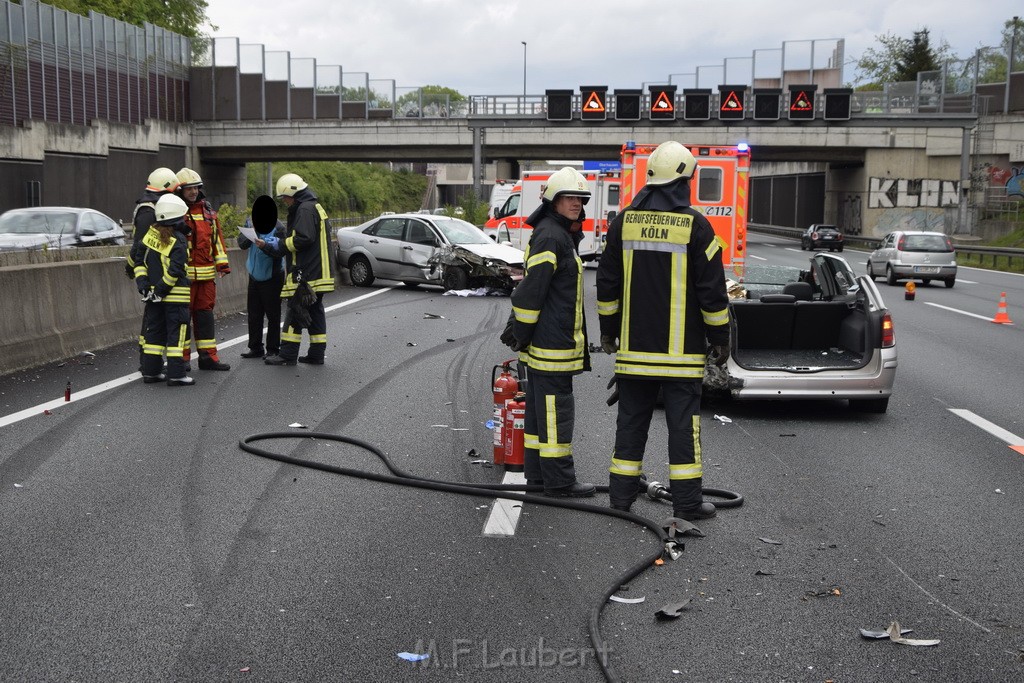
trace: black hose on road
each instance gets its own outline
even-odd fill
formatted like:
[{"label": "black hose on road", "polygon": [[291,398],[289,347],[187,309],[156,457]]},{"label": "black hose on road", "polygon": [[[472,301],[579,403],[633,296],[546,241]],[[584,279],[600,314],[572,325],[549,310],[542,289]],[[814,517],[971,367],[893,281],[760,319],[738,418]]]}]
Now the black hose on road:
[{"label": "black hose on road", "polygon": [[[588,629],[598,662],[607,681],[613,683],[619,680],[609,660],[609,651],[600,631],[600,616],[611,596],[645,570],[653,566],[665,554],[665,544],[671,540],[666,531],[659,523],[637,514],[572,500],[537,495],[543,488],[539,486],[499,484],[469,484],[424,478],[408,473],[395,466],[381,450],[369,443],[352,437],[318,432],[298,433],[290,431],[253,434],[240,440],[239,447],[246,452],[275,461],[326,472],[386,483],[471,496],[494,498],[496,492],[502,492],[500,497],[538,504],[595,513],[619,518],[645,527],[657,536],[661,545],[657,551],[642,559],[617,578],[589,613]],[[356,446],[375,454],[392,474],[382,474],[360,469],[328,464],[275,453],[253,445],[255,442],[280,439],[305,439],[341,442]],[[743,503],[743,497],[737,493],[721,489],[703,488],[703,495],[722,499],[714,504],[719,508],[740,507]],[[608,492],[608,486],[597,486],[598,492]]]}]

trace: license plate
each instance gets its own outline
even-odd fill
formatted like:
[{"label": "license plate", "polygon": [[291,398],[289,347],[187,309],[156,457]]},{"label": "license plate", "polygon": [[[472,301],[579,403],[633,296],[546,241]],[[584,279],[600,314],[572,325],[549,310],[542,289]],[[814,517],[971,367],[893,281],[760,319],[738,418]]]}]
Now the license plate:
[{"label": "license plate", "polygon": [[919,266],[915,268],[915,272],[922,274],[937,274],[939,271],[939,267],[929,266]]}]

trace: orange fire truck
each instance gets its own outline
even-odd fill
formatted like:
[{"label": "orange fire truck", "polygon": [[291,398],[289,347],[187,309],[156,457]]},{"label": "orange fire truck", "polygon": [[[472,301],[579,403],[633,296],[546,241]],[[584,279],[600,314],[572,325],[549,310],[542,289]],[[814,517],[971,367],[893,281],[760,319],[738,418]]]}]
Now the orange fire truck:
[{"label": "orange fire truck", "polygon": [[[749,147],[745,144],[729,146],[690,145],[689,149],[698,162],[694,178],[690,181],[692,206],[706,216],[718,235],[728,246],[723,249],[723,260],[726,270],[738,279],[742,277],[745,263],[750,159]],[[648,158],[657,146],[653,144],[637,144],[631,141],[623,145],[621,152],[621,173],[620,210],[625,209],[646,182]]]},{"label": "orange fire truck", "polygon": [[[510,242],[514,247],[526,250],[533,229],[524,222],[539,205],[548,179],[554,171],[525,172],[504,203],[484,225],[484,231],[498,242]],[[618,171],[604,172],[586,170],[582,172],[591,190],[591,199],[584,208],[586,216],[583,226],[583,237],[578,248],[579,257],[585,261],[596,259],[601,254],[610,211],[613,218],[620,205],[619,190],[619,175]]]}]

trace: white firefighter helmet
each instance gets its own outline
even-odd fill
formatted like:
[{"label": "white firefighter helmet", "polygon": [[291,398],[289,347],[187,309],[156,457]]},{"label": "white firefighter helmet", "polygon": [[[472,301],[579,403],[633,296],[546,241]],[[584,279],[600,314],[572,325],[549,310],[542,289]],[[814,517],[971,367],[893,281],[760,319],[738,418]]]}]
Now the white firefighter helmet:
[{"label": "white firefighter helmet", "polygon": [[688,179],[692,177],[697,165],[696,160],[688,148],[676,141],[669,141],[661,144],[652,152],[647,165],[647,185],[662,185],[670,183],[681,178]]},{"label": "white firefighter helmet", "polygon": [[276,196],[280,197],[284,196],[293,197],[295,193],[304,189],[309,185],[298,175],[294,173],[288,173],[281,176],[278,180],[276,186]]},{"label": "white firefighter helmet", "polygon": [[175,190],[179,183],[177,176],[171,169],[164,167],[160,167],[151,172],[147,181],[147,189],[158,192],[165,191],[169,192]]},{"label": "white firefighter helmet", "polygon": [[156,222],[161,223],[169,223],[181,218],[188,212],[188,206],[181,198],[174,194],[167,194],[159,198],[155,205]]},{"label": "white firefighter helmet", "polygon": [[587,204],[591,196],[590,190],[585,177],[578,171],[571,167],[564,167],[550,176],[542,197],[553,203],[560,195],[581,197],[583,204]]},{"label": "white firefighter helmet", "polygon": [[203,183],[201,176],[194,170],[183,166],[176,175],[180,188],[193,187],[201,187]]}]

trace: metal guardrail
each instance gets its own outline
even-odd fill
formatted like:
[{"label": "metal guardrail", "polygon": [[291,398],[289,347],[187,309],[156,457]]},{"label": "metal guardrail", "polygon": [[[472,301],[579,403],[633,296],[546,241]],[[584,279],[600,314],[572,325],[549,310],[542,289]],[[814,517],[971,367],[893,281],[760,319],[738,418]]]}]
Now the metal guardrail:
[{"label": "metal guardrail", "polygon": [[[980,266],[984,266],[986,258],[991,258],[991,264],[993,268],[997,267],[997,259],[1004,258],[1009,267],[1013,267],[1014,262],[1019,259],[1024,267],[1024,249],[986,246],[972,246],[953,243],[957,254],[974,255],[979,257]],[[798,241],[803,231],[802,229],[751,223],[747,225],[750,231],[790,238]],[[876,249],[882,240],[875,238],[871,238],[854,235],[844,235],[844,243],[861,247],[870,250]]]}]

